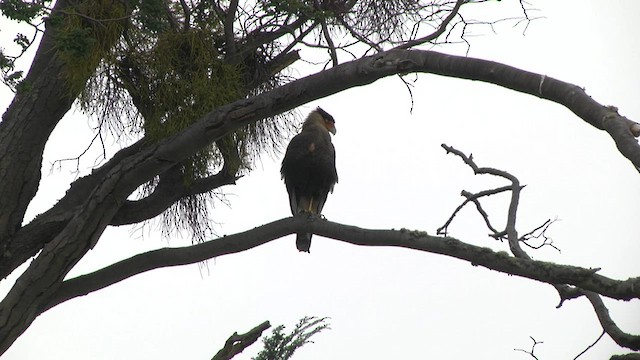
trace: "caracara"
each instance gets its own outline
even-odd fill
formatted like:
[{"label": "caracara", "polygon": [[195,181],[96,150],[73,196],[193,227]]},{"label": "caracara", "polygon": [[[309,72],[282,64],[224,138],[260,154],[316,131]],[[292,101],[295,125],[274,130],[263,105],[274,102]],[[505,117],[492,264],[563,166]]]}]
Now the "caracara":
[{"label": "caracara", "polygon": [[[332,116],[319,107],[310,113],[303,125],[301,132],[292,138],[286,150],[281,169],[281,174],[287,189],[291,211],[294,216],[301,213],[320,215],[329,192],[333,191],[334,184],[338,182],[338,177],[335,164],[335,150],[329,133],[336,134],[335,122]],[[296,241],[297,250],[304,252],[309,252],[311,243],[311,233],[298,233]]]}]

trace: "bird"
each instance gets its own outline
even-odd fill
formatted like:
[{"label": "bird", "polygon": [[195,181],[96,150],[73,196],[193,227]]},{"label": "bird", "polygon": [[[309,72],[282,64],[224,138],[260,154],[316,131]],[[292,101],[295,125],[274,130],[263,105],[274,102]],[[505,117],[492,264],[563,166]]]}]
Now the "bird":
[{"label": "bird", "polygon": [[[335,163],[335,149],[330,134],[336,135],[335,120],[331,115],[318,106],[308,116],[303,124],[300,132],[292,138],[286,149],[281,168],[281,177],[284,181],[289,197],[290,208],[293,216],[303,213],[320,215],[329,193],[333,191],[334,185],[339,181]],[[310,252],[311,239],[312,233],[298,233],[296,240],[297,249],[301,252]]]}]

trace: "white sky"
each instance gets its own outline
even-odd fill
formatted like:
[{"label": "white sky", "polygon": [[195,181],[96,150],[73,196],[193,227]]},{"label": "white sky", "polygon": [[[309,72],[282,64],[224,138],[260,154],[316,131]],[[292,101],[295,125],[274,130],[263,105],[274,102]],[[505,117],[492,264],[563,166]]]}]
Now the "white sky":
[{"label": "white sky", "polygon": [[[244,332],[265,320],[291,328],[303,315],[330,317],[331,329],[319,334],[293,358],[297,360],[322,359],[417,359],[432,358],[525,359],[530,357],[513,348],[531,349],[530,335],[542,343],[535,348],[538,358],[572,359],[599,336],[601,329],[587,299],[572,300],[557,310],[558,297],[552,286],[487,270],[455,259],[402,249],[359,247],[314,236],[310,255],[297,253],[292,235],[244,253],[213,259],[204,270],[197,265],[152,271],[61,305],[40,316],[2,359],[46,358],[51,359],[209,359],[234,331]],[[551,217],[560,219],[549,231],[561,253],[550,248],[529,252],[534,258],[578,266],[602,268],[601,274],[617,279],[640,276],[638,253],[640,201],[640,176],[618,152],[606,133],[596,130],[559,105],[491,85],[421,74],[413,89],[414,109],[412,114],[407,90],[397,78],[387,78],[366,87],[349,90],[299,108],[302,115],[319,105],[335,116],[338,133],[334,138],[340,179],[323,212],[332,221],[368,228],[410,228],[434,233],[461,201],[460,190],[477,191],[506,184],[496,179],[474,176],[458,157],[446,155],[439,145],[444,142],[473,155],[478,164],[512,172],[526,185],[519,210],[519,231],[523,234]],[[534,1],[545,18],[532,23],[525,35],[504,25],[498,33],[473,38],[469,56],[494,60],[582,86],[597,102],[618,107],[622,115],[640,121],[640,41],[636,15],[640,13],[640,3],[633,1]],[[287,195],[279,176],[280,156],[265,156],[252,173],[227,190],[232,209],[218,203],[213,215],[219,235],[236,233],[289,215]],[[77,112],[63,120],[46,149],[43,183],[29,214],[34,216],[62,197],[74,177],[70,163],[49,175],[49,162],[77,155],[90,139],[88,121]],[[71,274],[78,275],[156,247],[189,245],[189,238],[161,239],[157,233],[123,227],[109,229],[98,244]],[[508,247],[491,239],[479,216],[469,207],[450,229],[453,237],[478,245],[506,251]],[[629,333],[640,334],[640,303],[636,300],[628,303],[605,300],[619,326]],[[601,359],[622,352],[607,336],[580,359]],[[490,198],[486,205],[496,226],[504,225],[507,197]],[[250,359],[262,346],[257,343],[235,359]],[[15,279],[15,274],[0,284],[0,292],[4,294]],[[3,88],[0,103],[4,109],[11,99]],[[437,51],[463,54],[463,49],[441,48]],[[93,163],[90,155],[82,163],[86,168]]]}]

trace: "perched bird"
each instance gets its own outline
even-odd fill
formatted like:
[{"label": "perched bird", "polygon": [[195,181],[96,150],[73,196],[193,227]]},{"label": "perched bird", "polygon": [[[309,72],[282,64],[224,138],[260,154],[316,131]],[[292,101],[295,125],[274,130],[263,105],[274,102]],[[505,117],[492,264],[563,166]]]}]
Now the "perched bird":
[{"label": "perched bird", "polygon": [[[293,137],[288,146],[281,167],[281,175],[285,183],[289,197],[291,211],[294,216],[304,212],[317,215],[321,213],[329,192],[333,191],[334,184],[338,182],[338,177],[335,164],[335,150],[329,133],[336,134],[335,122],[333,117],[319,107],[309,114],[303,125],[300,133]],[[296,241],[297,250],[309,253],[312,233],[298,233]]]}]

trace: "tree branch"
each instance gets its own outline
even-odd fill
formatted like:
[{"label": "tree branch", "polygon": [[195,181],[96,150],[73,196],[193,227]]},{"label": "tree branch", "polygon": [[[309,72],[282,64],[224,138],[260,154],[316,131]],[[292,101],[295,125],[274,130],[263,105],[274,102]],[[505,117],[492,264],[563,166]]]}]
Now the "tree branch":
[{"label": "tree branch", "polygon": [[234,22],[238,8],[239,0],[231,0],[224,18],[224,28],[225,46],[227,53],[230,58],[234,57],[236,52],[236,48],[234,30]]},{"label": "tree branch", "polygon": [[269,321],[265,321],[244,334],[239,334],[236,332],[229,337],[225,343],[224,347],[216,353],[212,360],[229,360],[239,353],[240,353],[249,346],[256,342],[265,330],[271,327]]},{"label": "tree branch", "polygon": [[472,202],[475,204],[478,211],[484,219],[486,225],[493,234],[490,235],[498,240],[504,236],[504,232],[500,231],[500,232],[492,226],[488,218],[488,214],[484,211],[478,199],[485,196],[489,196],[512,190],[510,186],[502,186],[504,187],[481,191],[477,193],[471,193],[464,190],[460,193],[466,199],[454,211],[445,224],[438,228],[435,232],[439,235],[448,235],[448,228],[457,214],[467,203]]},{"label": "tree branch", "polygon": [[640,336],[636,335],[631,335],[624,332],[617,326],[610,316],[608,309],[597,292],[583,290],[584,294],[591,303],[602,326],[604,331],[619,345],[635,351],[640,351]]},{"label": "tree branch", "polygon": [[[505,230],[496,235],[506,233],[509,246],[511,251],[516,257],[530,259],[529,255],[520,247],[520,241],[516,227],[517,213],[519,202],[521,188],[519,180],[513,175],[505,171],[486,167],[478,167],[474,161],[472,155],[467,156],[462,152],[445,144],[440,145],[449,153],[453,153],[462,159],[465,163],[471,167],[476,175],[481,174],[488,174],[504,178],[510,181],[511,198],[508,211]],[[483,214],[487,223],[489,219]]]},{"label": "tree branch", "polygon": [[469,1],[465,0],[457,0],[454,6],[449,14],[442,22],[434,32],[424,37],[408,41],[396,47],[395,49],[408,49],[413,47],[436,39],[442,35],[446,30],[446,29],[449,24],[455,17],[459,13],[460,7],[465,3]]},{"label": "tree branch", "polygon": [[[66,74],[70,65],[60,56],[55,56],[57,47],[58,27],[49,21],[29,71],[22,83],[32,90],[18,92],[2,117],[0,124],[0,185],[0,196],[2,203],[0,210],[0,254],[5,254],[10,246],[9,239],[21,226],[26,209],[37,191],[41,177],[42,157],[45,145],[51,133],[63,116],[68,112],[80,89],[70,87],[66,78],[62,76],[50,76],[46,74]],[[61,0],[56,2],[52,11],[62,14],[76,2]],[[133,7],[125,0],[111,6],[122,6],[125,12],[130,13]],[[107,47],[110,45],[97,41],[89,51],[99,51],[100,46]],[[104,29],[99,28],[95,31],[100,32]],[[89,77],[89,73],[81,76]]]},{"label": "tree branch", "polygon": [[614,355],[609,359],[612,360],[640,360],[640,353],[627,353],[629,354],[618,355]]},{"label": "tree branch", "polygon": [[94,170],[90,175],[80,178],[73,182],[63,198],[51,208],[44,213],[39,215],[28,224],[22,227],[10,238],[5,252],[0,254],[0,278],[4,278],[28,259],[36,254],[64,228],[100,181],[123,160],[138,153],[145,146],[145,138],[117,152],[112,158],[99,168]]},{"label": "tree branch", "polygon": [[189,184],[185,184],[184,177],[181,171],[173,172],[170,170],[166,173],[162,175],[157,187],[150,195],[142,199],[134,201],[127,200],[120,208],[109,224],[116,226],[137,223],[147,220],[159,215],[181,198],[192,195],[205,193],[225,185],[234,185],[239,178],[233,174],[229,173],[225,167],[219,173],[204,178],[198,179]]},{"label": "tree branch", "polygon": [[640,298],[640,278],[624,280],[615,280],[596,274],[596,270],[512,257],[503,252],[495,252],[490,249],[467,244],[454,238],[433,236],[424,232],[405,230],[370,230],[302,216],[283,219],[240,233],[185,247],[160,249],[137,255],[104,268],[95,272],[64,281],[58,290],[41,312],[70,299],[101,289],[138,274],[154,269],[198,263],[212,258],[244,251],[296,232],[308,232],[357,245],[370,246],[390,246],[406,248],[453,257],[470,262],[474,265],[551,284],[570,284],[593,291],[611,298],[625,300]]}]

